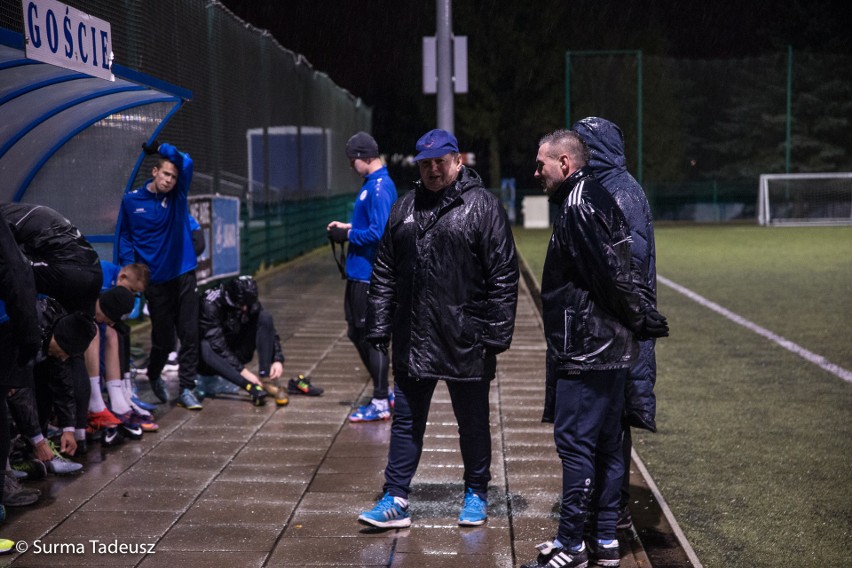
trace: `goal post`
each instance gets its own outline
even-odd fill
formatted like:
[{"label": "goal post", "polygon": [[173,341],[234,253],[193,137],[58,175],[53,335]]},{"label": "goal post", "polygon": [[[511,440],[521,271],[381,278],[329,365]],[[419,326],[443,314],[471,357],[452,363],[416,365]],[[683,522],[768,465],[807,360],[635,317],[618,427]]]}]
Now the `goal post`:
[{"label": "goal post", "polygon": [[759,183],[758,220],[760,225],[783,225],[788,226],[852,224],[852,172],[833,173],[761,174]]}]

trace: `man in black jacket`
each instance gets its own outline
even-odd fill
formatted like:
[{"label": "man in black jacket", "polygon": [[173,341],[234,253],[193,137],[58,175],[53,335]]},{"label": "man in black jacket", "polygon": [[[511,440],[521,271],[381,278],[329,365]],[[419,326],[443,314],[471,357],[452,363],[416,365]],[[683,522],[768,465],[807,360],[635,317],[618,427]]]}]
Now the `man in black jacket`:
[{"label": "man in black jacket", "polygon": [[377,256],[368,298],[367,339],[384,350],[393,336],[392,362],[396,398],[383,497],[372,510],[363,512],[358,520],[379,527],[405,527],[411,524],[407,499],[421,454],[431,398],[439,380],[445,380],[459,427],[460,445],[464,468],[464,500],[458,523],[463,526],[477,526],[486,522],[488,483],[490,479],[491,439],[489,416],[489,384],[496,374],[496,355],[509,348],[514,328],[519,272],[513,238],[504,208],[484,187],[478,174],[462,164],[455,136],[444,130],[433,130],[421,137],[416,146],[421,179],[414,189],[395,202]]},{"label": "man in black jacket", "polygon": [[[656,306],[656,263],[654,229],[650,205],[643,189],[632,175],[627,171],[623,134],[619,127],[606,119],[595,117],[587,117],[575,123],[572,127],[583,139],[590,151],[589,165],[594,176],[613,197],[624,215],[630,231],[632,262],[640,277],[637,283],[639,290],[651,305]],[[639,342],[639,353],[629,371],[626,386],[624,415],[622,419],[623,441],[622,450],[625,465],[630,463],[632,446],[631,427],[641,428],[656,433],[656,401],[654,390],[656,375],[655,340],[648,339]],[[628,528],[632,523],[629,507],[629,467],[625,467],[620,500],[619,528]]]},{"label": "man in black jacket", "polygon": [[[601,566],[619,566],[620,557],[616,531],[620,486],[625,467],[621,452],[621,418],[627,373],[638,352],[638,340],[668,335],[667,322],[641,293],[637,285],[638,275],[631,267],[629,227],[615,200],[594,178],[587,167],[588,149],[576,131],[558,130],[540,139],[535,175],[550,199],[560,207],[546,256],[541,287],[547,354],[547,377],[543,421],[554,423],[554,441],[563,466],[563,489],[557,538],[538,547],[541,554],[524,568],[584,568],[591,559]],[[583,530],[589,510],[597,512],[587,547],[583,540]]]},{"label": "man in black jacket", "polygon": [[23,203],[3,203],[0,208],[21,250],[30,261],[37,291],[58,300],[67,312],[80,311],[93,316],[103,277],[97,253],[74,225],[58,212],[46,206]]},{"label": "man in black jacket", "polygon": [[[283,390],[276,383],[283,373],[284,356],[271,314],[263,309],[258,299],[257,282],[250,276],[241,276],[218,288],[209,290],[202,296],[200,308],[201,359],[199,367],[200,380],[209,380],[210,376],[217,375],[231,382],[250,395],[252,402],[259,406],[264,404],[268,392],[274,396],[278,405],[286,405],[289,401]],[[256,350],[258,355],[258,375],[244,366],[253,359]]]},{"label": "man in black jacket", "polygon": [[[59,302],[51,298],[40,298],[36,301],[41,335],[41,347],[36,357],[32,377],[26,376],[26,386],[16,390],[15,396],[8,399],[19,427],[29,438],[36,450],[36,456],[46,462],[48,471],[59,474],[72,473],[80,470],[83,466],[65,459],[60,453],[74,456],[79,448],[74,434],[76,423],[75,387],[71,367],[71,358],[80,358],[96,334],[95,322],[87,315],[81,312],[67,313]],[[38,451],[48,445],[46,441],[48,422],[55,413],[56,424],[62,431],[59,448],[49,447],[49,451]]]},{"label": "man in black jacket", "polygon": [[[25,369],[37,353],[40,343],[40,329],[38,325],[34,279],[28,263],[21,253],[5,218],[0,211],[0,458],[4,461],[8,458],[10,447],[10,438],[7,401],[7,395],[10,388],[17,388],[25,385]],[[0,484],[0,521],[5,520],[5,509],[2,504],[4,496],[4,484]]]}]

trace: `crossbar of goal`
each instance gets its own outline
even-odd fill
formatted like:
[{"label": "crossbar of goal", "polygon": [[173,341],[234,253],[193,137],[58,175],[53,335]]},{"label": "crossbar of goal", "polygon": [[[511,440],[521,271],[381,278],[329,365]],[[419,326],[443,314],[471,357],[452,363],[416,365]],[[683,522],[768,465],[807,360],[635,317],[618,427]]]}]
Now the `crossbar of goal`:
[{"label": "crossbar of goal", "polygon": [[796,226],[852,224],[852,172],[828,173],[761,174],[759,184],[758,223],[765,226],[773,225]]}]

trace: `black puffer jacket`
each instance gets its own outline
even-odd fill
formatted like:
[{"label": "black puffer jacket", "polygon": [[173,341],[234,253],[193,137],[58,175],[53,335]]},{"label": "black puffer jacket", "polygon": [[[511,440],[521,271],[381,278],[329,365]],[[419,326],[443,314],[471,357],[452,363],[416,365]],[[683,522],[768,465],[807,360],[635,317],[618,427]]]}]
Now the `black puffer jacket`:
[{"label": "black puffer jacket", "polygon": [[[227,304],[222,286],[204,292],[200,299],[199,315],[200,339],[209,342],[213,351],[227,361],[235,369],[241,372],[248,361],[242,361],[238,355],[241,351],[240,346],[249,341],[254,345],[258,324],[258,319],[263,309],[260,302],[255,302],[246,313]],[[285,359],[277,334],[273,342],[273,354],[272,361],[284,363]],[[199,370],[202,374],[214,374],[213,370],[200,359]],[[252,337],[245,336],[252,333]]]},{"label": "black puffer jacket", "polygon": [[44,387],[50,391],[53,401],[53,410],[56,415],[56,425],[62,428],[76,426],[76,409],[74,380],[70,360],[61,361],[48,355],[50,344],[57,321],[68,314],[58,301],[49,297],[39,297],[36,302],[42,346],[36,357],[34,371],[34,380],[44,382]]},{"label": "black puffer jacket", "polygon": [[8,222],[17,242],[27,257],[34,261],[45,261],[51,263],[99,266],[99,258],[96,252],[76,227],[56,211],[46,206],[21,203],[6,203],[0,205],[0,209]]},{"label": "black puffer jacket", "polygon": [[378,253],[371,283],[367,321],[369,339],[386,339],[393,335],[393,369],[396,376],[407,375],[423,379],[468,380],[494,379],[496,369],[496,354],[509,348],[514,329],[519,273],[514,241],[505,211],[496,198],[486,190],[475,171],[463,166],[457,180],[446,189],[435,215],[427,215],[420,224],[416,219],[415,198],[418,193],[428,191],[419,183],[394,204]]},{"label": "black puffer jacket", "polygon": [[0,212],[0,325],[6,325],[4,336],[9,339],[9,344],[4,344],[0,350],[0,386],[18,387],[22,386],[21,380],[13,370],[19,366],[18,355],[19,348],[25,355],[35,355],[39,345],[40,331],[36,306],[36,297],[34,279],[30,266],[23,256],[17,244],[4,216]]},{"label": "black puffer jacket", "polygon": [[544,421],[553,422],[556,379],[589,371],[629,368],[638,351],[638,342],[633,333],[641,333],[646,306],[634,283],[634,277],[631,272],[630,237],[626,221],[614,199],[592,176],[589,168],[583,167],[569,176],[551,198],[560,208],[546,256],[541,286],[548,367]]},{"label": "black puffer jacket", "polygon": [[[609,193],[615,198],[627,221],[632,239],[631,248],[632,263],[640,276],[637,284],[647,303],[656,307],[656,265],[653,221],[649,204],[643,189],[632,175],[627,171],[623,135],[619,127],[608,120],[596,117],[589,117],[576,122],[572,127],[583,139],[591,151],[589,166],[595,176]],[[628,423],[632,426],[655,431],[656,401],[654,391],[656,376],[655,339],[640,341],[639,354],[630,371],[626,392],[625,410]]]}]

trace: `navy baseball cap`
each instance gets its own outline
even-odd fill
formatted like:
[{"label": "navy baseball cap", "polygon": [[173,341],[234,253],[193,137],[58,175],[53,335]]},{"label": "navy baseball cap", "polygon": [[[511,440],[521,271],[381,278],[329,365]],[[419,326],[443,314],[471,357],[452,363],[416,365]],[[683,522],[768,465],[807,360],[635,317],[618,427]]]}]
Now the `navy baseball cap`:
[{"label": "navy baseball cap", "polygon": [[416,149],[418,153],[414,158],[415,161],[440,157],[452,152],[458,153],[459,151],[457,140],[453,134],[445,130],[439,129],[433,129],[422,136],[416,143]]},{"label": "navy baseball cap", "polygon": [[351,137],[346,144],[346,154],[348,158],[353,159],[373,158],[379,156],[379,152],[377,143],[371,135],[363,131],[359,131]]}]

